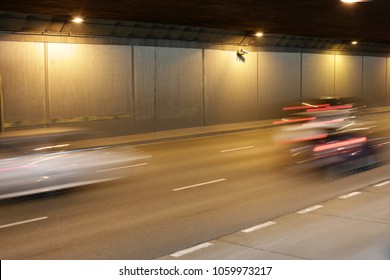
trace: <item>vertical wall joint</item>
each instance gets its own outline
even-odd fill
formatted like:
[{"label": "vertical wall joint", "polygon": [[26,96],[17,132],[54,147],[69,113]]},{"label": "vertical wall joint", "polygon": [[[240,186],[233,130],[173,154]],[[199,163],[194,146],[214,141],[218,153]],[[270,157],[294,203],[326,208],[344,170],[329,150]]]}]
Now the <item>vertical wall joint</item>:
[{"label": "vertical wall joint", "polygon": [[303,102],[303,49],[301,49],[300,56],[300,102]]},{"label": "vertical wall joint", "polygon": [[206,89],[205,85],[206,81],[205,64],[205,51],[206,50],[202,49],[202,74],[201,72],[202,80],[202,84],[201,88],[202,92],[202,119],[203,117],[202,123],[204,127],[206,124]]},{"label": "vertical wall joint", "polygon": [[130,60],[131,58],[131,85],[130,102],[129,106],[131,111],[130,113],[131,119],[130,121],[132,126],[131,129],[131,131],[135,131],[136,129],[136,108],[135,104],[136,102],[135,97],[136,99],[135,88],[135,56],[134,52],[135,52],[134,46],[130,46],[131,50],[131,55]]},{"label": "vertical wall joint", "polygon": [[2,78],[0,74],[0,130],[1,132],[4,131],[4,108],[3,101],[4,103],[3,99],[2,84]]},{"label": "vertical wall joint", "polygon": [[45,83],[45,124],[49,124],[50,122],[50,101],[49,82],[49,75],[48,48],[48,43],[46,42],[44,42],[44,63]]}]

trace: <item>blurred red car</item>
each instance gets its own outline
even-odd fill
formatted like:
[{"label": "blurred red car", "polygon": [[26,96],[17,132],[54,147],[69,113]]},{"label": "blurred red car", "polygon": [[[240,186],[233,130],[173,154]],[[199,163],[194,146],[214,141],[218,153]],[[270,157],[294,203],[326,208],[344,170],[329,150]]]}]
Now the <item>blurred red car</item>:
[{"label": "blurred red car", "polygon": [[378,153],[383,143],[383,139],[377,137],[375,133],[376,125],[372,121],[368,121],[361,118],[360,106],[341,98],[327,98],[319,100],[303,103],[301,105],[286,107],[282,110],[289,113],[289,117],[274,122],[275,125],[281,125],[281,129],[275,139],[276,143],[281,144],[288,151],[291,164],[298,165],[311,169],[320,169],[332,172],[334,174],[346,174],[370,168],[380,164],[381,160]]}]

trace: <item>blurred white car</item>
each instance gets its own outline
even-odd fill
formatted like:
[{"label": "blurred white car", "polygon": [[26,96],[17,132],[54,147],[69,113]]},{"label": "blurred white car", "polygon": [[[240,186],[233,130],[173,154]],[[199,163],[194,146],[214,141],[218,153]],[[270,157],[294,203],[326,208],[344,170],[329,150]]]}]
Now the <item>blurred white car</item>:
[{"label": "blurred white car", "polygon": [[[76,142],[62,142],[65,139],[75,135],[72,131],[58,132],[41,135],[39,133],[21,137],[19,136],[1,135],[0,142],[0,199],[15,197],[90,184],[100,182],[113,180],[125,177],[129,174],[129,169],[138,159],[145,158],[144,154],[130,146],[77,147]],[[61,143],[56,140],[61,138]]]}]

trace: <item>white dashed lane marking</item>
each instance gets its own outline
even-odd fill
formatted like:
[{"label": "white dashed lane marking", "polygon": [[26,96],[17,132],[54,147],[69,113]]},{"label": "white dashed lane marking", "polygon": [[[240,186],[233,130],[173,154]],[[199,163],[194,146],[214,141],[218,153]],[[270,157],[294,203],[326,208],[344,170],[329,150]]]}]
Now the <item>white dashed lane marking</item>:
[{"label": "white dashed lane marking", "polygon": [[237,151],[242,150],[254,148],[256,146],[244,146],[246,147],[241,147],[229,149],[219,151],[222,153]]},{"label": "white dashed lane marking", "polygon": [[344,195],[338,197],[338,198],[343,199],[347,199],[361,194],[361,192],[354,192]]},{"label": "white dashed lane marking", "polygon": [[269,222],[266,222],[262,224],[255,226],[242,230],[242,232],[247,233],[249,233],[262,228],[268,227],[272,225],[276,224],[276,222],[271,221],[267,221]]},{"label": "white dashed lane marking", "polygon": [[390,183],[390,181],[388,180],[374,185],[376,187],[381,187],[386,185]]},{"label": "white dashed lane marking", "polygon": [[172,191],[179,191],[191,188],[193,188],[206,185],[217,183],[227,180],[224,178],[220,178],[222,179],[219,179],[211,181],[195,184],[182,187],[173,189]]},{"label": "white dashed lane marking", "polygon": [[305,214],[315,210],[324,207],[321,205],[316,205],[309,207],[302,210],[296,212],[296,213],[301,214]]},{"label": "white dashed lane marking", "polygon": [[175,257],[180,257],[194,252],[208,247],[212,246],[213,244],[209,242],[206,242],[201,244],[182,250],[178,251],[170,255],[170,256]]}]

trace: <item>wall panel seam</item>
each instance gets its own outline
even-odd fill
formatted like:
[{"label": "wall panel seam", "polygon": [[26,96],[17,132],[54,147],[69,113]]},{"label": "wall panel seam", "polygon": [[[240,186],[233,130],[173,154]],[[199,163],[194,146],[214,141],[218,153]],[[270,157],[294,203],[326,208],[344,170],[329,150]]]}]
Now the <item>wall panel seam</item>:
[{"label": "wall panel seam", "polygon": [[45,83],[44,81],[45,90],[44,88],[45,100],[45,122],[48,123],[48,121],[50,118],[50,99],[49,80],[49,66],[48,57],[49,47],[47,42],[44,42],[44,75]]},{"label": "wall panel seam", "polygon": [[131,50],[131,75],[131,92],[130,96],[131,98],[129,106],[131,111],[130,113],[131,119],[130,124],[131,122],[131,130],[135,130],[136,124],[136,119],[135,108],[136,110],[135,99],[135,61],[134,46],[130,46]]},{"label": "wall panel seam", "polygon": [[202,123],[204,127],[206,124],[206,85],[205,60],[205,51],[206,50],[202,49],[202,82],[202,109]]}]

